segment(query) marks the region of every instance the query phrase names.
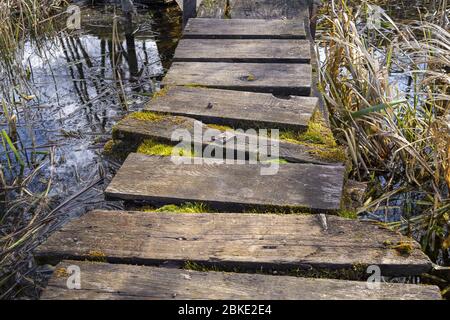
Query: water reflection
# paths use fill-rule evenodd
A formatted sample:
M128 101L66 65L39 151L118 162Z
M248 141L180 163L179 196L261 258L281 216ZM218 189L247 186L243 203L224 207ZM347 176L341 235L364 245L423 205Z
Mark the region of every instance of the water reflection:
M49 195L58 198L63 198L79 189L82 185L90 180L101 162L100 151L105 141L109 138L113 124L128 112L140 109L159 85L159 81L168 67L181 31L181 14L176 6L165 6L147 10L139 10L133 21L126 19L110 7L86 7L82 9L82 30L75 32L61 32L55 37L38 45L30 42L25 45L23 65L29 72L29 80L27 85L33 97L22 107L14 111L17 117L17 136L18 146L30 172L36 164L45 160L50 164L43 170L39 171L30 187L30 192L39 192L46 188L44 181L52 180L52 187ZM47 151L52 146L56 146L54 162L49 161ZM11 170L5 172L7 181L11 182L18 173ZM0 155L2 163L6 163L8 154L2 148ZM6 122L0 118L0 130L5 129L10 132Z

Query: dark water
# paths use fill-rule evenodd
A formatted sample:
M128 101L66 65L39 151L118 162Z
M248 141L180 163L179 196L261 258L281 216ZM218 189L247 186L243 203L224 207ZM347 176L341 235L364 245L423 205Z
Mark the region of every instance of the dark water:
M127 113L141 109L158 87L160 79L168 67L181 32L181 13L177 6L164 6L141 8L131 24L110 6L84 7L82 9L81 30L73 31L62 31L46 40L26 42L24 50L22 64L29 77L19 90L26 91L27 100L20 105L10 109L8 114L17 116L17 136L12 133L4 117L0 117L0 130L4 129L18 142L17 147L23 160L26 164L23 177L27 177L39 164L44 165L27 186L32 194L45 191L51 178L49 197L55 205L83 188L105 171L106 176L111 166L100 155L104 144L110 138L112 126ZM10 149L6 147L9 157L1 145L0 158L8 185L21 176L18 164ZM18 196L10 193L8 199L13 200ZM3 88L3 96L8 94L8 88ZM12 167L10 171L8 161Z

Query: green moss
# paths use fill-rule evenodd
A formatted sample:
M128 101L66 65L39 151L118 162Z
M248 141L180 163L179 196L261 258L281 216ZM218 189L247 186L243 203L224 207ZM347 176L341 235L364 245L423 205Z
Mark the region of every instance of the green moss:
M288 161L282 158L276 158L278 159L273 159L261 161L261 163L272 163L285 164L289 163Z
M188 83L184 85L184 87L195 88L206 88L205 86L195 83Z
M135 151L134 150L131 145L123 142L124 141L118 140L110 140L105 143L103 153L106 156L114 158L117 160L121 161L125 160L129 153L133 151Z
M112 140L110 140L106 142L104 146L103 151L104 153L110 155L108 154L112 154L114 145L114 141Z
M169 90L169 88L170 87L166 86L161 89L153 93L152 98L153 100L154 98L154 100L165 96L165 94L166 96Z
M223 125L211 124L207 124L205 125L209 128L214 129L221 131L230 131L234 130L234 129L228 126Z
M288 206L279 206L266 205L262 206L252 206L247 208L242 212L247 213L251 213L272 214L293 214L306 215L311 214L311 210L310 212L307 208L302 207Z
M397 244L393 245L390 246L390 248L395 250L401 255L405 256L409 256L413 250L413 247L412 242L404 241L399 241Z
M137 149L137 153L145 154L147 155L170 156L175 153L180 156L188 157L193 156L193 152L189 150L182 149L169 144L159 143L151 139L146 139L141 143Z
M358 215L356 211L354 210L341 209L338 213L339 216L345 218L352 219L354 220L358 218Z
M208 206L202 203L188 203L190 202L180 205L173 205L175 204L166 205L156 209L144 209L145 212L161 212L182 213L206 213L215 212L208 208Z
M322 147L318 145L308 145L312 148L309 151L310 154L322 160L326 160L340 162L344 162L347 160L347 156L345 151L343 147L339 146L333 147Z
M155 122L163 120L166 116L163 114L161 114L149 111L140 111L138 112L134 112L128 115L126 118L128 118L146 121L150 121Z
M252 74L248 74L246 78L247 81L255 81L256 79L254 75Z

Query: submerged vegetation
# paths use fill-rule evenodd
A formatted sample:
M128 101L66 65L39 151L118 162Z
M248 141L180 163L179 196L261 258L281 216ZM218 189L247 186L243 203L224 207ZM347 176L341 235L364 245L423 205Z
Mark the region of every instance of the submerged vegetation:
M450 94L450 59L449 8L446 1L438 1L435 12L416 11L417 19L399 20L389 16L386 11L379 11L374 4L389 5L381 0L359 3L343 0L335 0L324 4L319 24L317 52L320 59L319 88L323 95L329 112L332 129L338 142L347 148L353 164L349 178L369 183L364 205L356 211L367 218L385 221L389 226L417 239L434 262L450 266L449 240L450 215L450 125L448 121ZM394 245L398 251L407 254L410 249L407 242ZM371 16L375 9L380 15Z
M181 29L181 16L177 6L164 6L156 8L140 7L131 24L123 18L119 9L112 5L94 6L81 6L82 22L80 30L69 30L66 25L68 0L5 0L0 3L0 156L0 298L36 297L42 282L51 270L38 267L33 263L31 252L43 238L70 218L99 207L117 209L123 208L121 204L104 202L103 185L118 166L115 158L106 160L100 155L104 144L106 151L124 156L127 145L109 141L113 124L130 112L140 110L159 85L159 78L173 53Z

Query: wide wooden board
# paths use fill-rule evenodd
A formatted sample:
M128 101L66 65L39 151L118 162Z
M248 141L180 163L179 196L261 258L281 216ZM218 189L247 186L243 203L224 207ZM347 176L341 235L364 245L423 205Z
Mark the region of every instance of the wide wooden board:
M309 41L303 40L257 39L182 39L179 43L174 56L173 61L180 62L237 62L260 63L309 63L311 58Z
M193 38L198 39L202 38L231 39L306 39L306 33L303 20L274 20L252 19L217 19L198 18L194 19L190 19L183 32L183 38Z
M207 159L184 159L192 163L198 161L199 164L182 164L174 163L170 157L149 156L131 153L105 191L105 195L111 198L126 200L139 200L162 203L201 202L207 203L216 208L226 210L267 207L294 207L309 212L333 212L339 210L341 200L345 170L344 166L324 166L312 164L291 163L285 164L266 163L250 164L223 164L205 163Z
M212 128L194 119L180 116L170 116L160 121L147 121L130 118L126 118L122 120L114 126L113 134L113 138L118 141L126 141L128 146L132 146L136 147L146 139L151 139L158 142L175 145L181 141L178 136L172 137L172 134L178 130L182 130L189 133L191 144L194 146L200 146L203 151L209 146L213 147L217 150L222 150L211 156L218 159L220 152L224 155L219 159L237 159L238 152L245 155L245 159L261 159L261 154L265 154L273 159L276 157L295 163L310 163L324 165L343 165L339 159L325 158L320 155L317 151L317 146L313 146L306 144L300 144L292 143L281 140L271 139L267 141L267 147L257 148L251 147L250 143L258 140L256 135L258 131L249 132L248 130L237 131L231 130L223 131ZM199 128L198 132L202 132L202 135L195 135L195 127ZM275 154L273 150L278 144L278 155ZM208 156L208 153L203 153L204 156ZM211 135L215 136L214 140Z
M35 255L42 262L55 263L63 259L82 260L97 260L102 259L110 262L152 265L183 265L187 261L220 268L238 268L244 271L261 270L267 272L287 270L350 270L368 278L366 267L371 265L379 266L382 274L395 276L418 275L430 270L432 264L416 242L399 234L380 227L373 223L346 219L335 216L317 215L286 215L230 213L205 213L197 214L107 211L93 211L67 224L60 230L53 233L47 241L36 250ZM412 250L409 255L403 255L391 246L385 245L388 241L394 245L400 241L410 242ZM334 276L344 277L345 273L336 273ZM333 272L322 273L332 278Z
M137 300L161 299L166 300L190 300L194 299L215 300L314 300L337 299L341 300L386 299L407 300L418 299L422 300L441 299L439 289L434 286L425 286L401 284L382 284L379 289L368 289L366 282L360 282L324 279L312 279L251 274L246 274L215 272L202 272L186 270L127 265L83 262L77 261L65 261L57 265L56 270L42 294L40 299L47 300ZM66 284L68 279L67 268L74 265L78 266L82 272L81 283L81 288L77 290L69 290ZM213 311L211 317L217 312Z
M306 130L312 114L318 105L318 97L307 97L291 96L284 99L275 97L271 94L214 89L182 87L177 86L168 88L164 95L153 100L146 106L146 110L182 116L191 117L206 123L221 124L243 129L254 128L279 129L289 129L301 132Z
M281 95L309 95L311 91L312 72L311 65L294 63L289 64L277 63L230 63L208 62L174 62L167 74L162 83L164 86L169 85L199 86L212 88L270 93Z

